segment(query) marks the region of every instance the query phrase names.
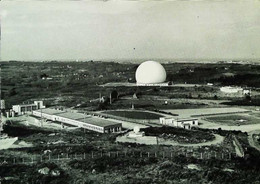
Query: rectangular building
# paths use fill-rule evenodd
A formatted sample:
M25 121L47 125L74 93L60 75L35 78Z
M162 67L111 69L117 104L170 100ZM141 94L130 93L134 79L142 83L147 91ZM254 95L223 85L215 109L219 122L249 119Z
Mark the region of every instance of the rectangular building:
M44 109L42 109L33 111L33 115L50 120L55 121L61 122L62 123L71 125L83 128L97 132L102 133L120 132L122 128L122 124L120 123L115 123L115 122L104 119L105 118L93 117L93 116L80 113L69 112L48 108Z
M14 105L13 104L12 109L15 113L15 114L20 115L22 115L26 113L31 112L35 110L45 108L44 104L43 106L43 101L34 101L34 103L32 104L24 104Z
M160 123L160 124L176 127L177 127L188 129L192 129L190 128L194 127L198 126L198 119L194 118L180 119L176 119L172 117L162 117L159 119Z

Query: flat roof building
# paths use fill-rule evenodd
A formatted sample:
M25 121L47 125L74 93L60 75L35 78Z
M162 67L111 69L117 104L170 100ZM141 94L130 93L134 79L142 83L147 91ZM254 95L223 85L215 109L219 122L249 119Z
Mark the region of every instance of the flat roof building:
M121 131L122 127L122 123L116 123L112 121L107 120L103 118L93 117L93 116L80 113L69 112L48 108L44 109L42 109L33 111L33 115L54 121L58 121L62 123L71 125L75 126L94 131L102 133L106 133L117 132Z
M160 119L159 117L160 124L176 127L177 127L188 129L192 129L190 128L194 127L198 126L198 119L194 118L177 119L170 117L161 117Z
M18 115L22 115L26 113L31 112L35 110L45 108L44 104L43 106L43 101L34 101L34 103L30 104L24 104L14 105L12 106L12 110Z

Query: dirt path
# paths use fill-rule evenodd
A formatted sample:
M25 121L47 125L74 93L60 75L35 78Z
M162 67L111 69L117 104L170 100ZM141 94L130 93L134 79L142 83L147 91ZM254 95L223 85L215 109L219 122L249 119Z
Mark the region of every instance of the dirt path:
M200 143L189 144L181 143L176 142L162 139L158 139L154 136L133 137L131 137L133 138L126 136L129 134L122 136L117 138L117 141L120 142L127 142L143 144L152 145L158 144L161 145L181 146L188 147L194 147L207 146L216 145L222 143L224 139L224 137L216 134L212 134L215 136L215 139L211 141Z
M253 138L253 134L260 134L260 123L258 124L242 125L238 126L234 126L222 125L215 123L206 121L200 118L199 121L203 124L199 127L201 128L216 129L221 128L223 130L230 130L228 131L234 130L238 131L247 132L248 134L248 141L250 146L253 147L259 151L260 151L260 145L255 142ZM237 153L239 154L238 151Z
M250 146L251 146L258 150L259 152L260 150L260 145L254 141L256 140L253 139L253 135L256 134L260 134L260 130L257 130L249 132L248 139Z
M158 144L167 145L178 146L193 147L208 146L219 144L223 142L224 138L225 137L216 134L212 134L215 136L215 139L211 141L201 143L197 143L191 144L179 143L170 141L166 141Z

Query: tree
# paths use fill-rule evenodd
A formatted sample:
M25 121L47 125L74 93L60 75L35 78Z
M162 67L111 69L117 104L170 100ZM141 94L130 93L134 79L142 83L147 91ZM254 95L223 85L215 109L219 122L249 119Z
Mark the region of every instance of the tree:
M251 96L249 95L245 95L245 100L247 101L251 101Z
M17 94L16 89L17 88L12 88L9 92L9 96L12 97L10 96L15 96Z
M214 95L214 99L217 100L218 98L218 96L216 95Z

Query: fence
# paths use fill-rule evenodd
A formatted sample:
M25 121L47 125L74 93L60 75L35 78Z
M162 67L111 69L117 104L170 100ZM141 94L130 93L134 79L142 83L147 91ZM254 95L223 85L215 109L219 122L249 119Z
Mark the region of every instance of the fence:
M0 156L0 165L3 164L33 164L37 163L50 162L50 161L54 162L75 160L85 160L103 158L126 158L130 157L135 158L150 158L167 159L165 160L173 159L179 156L182 156L187 158L204 159L209 159L230 160L237 157L238 157L235 153L219 152L212 151L208 152L167 152L163 151L153 152L141 152L133 151L129 152L117 151L109 152L95 152L83 153L79 153L67 154L69 153L55 154L36 155L29 157L21 157L1 158Z

